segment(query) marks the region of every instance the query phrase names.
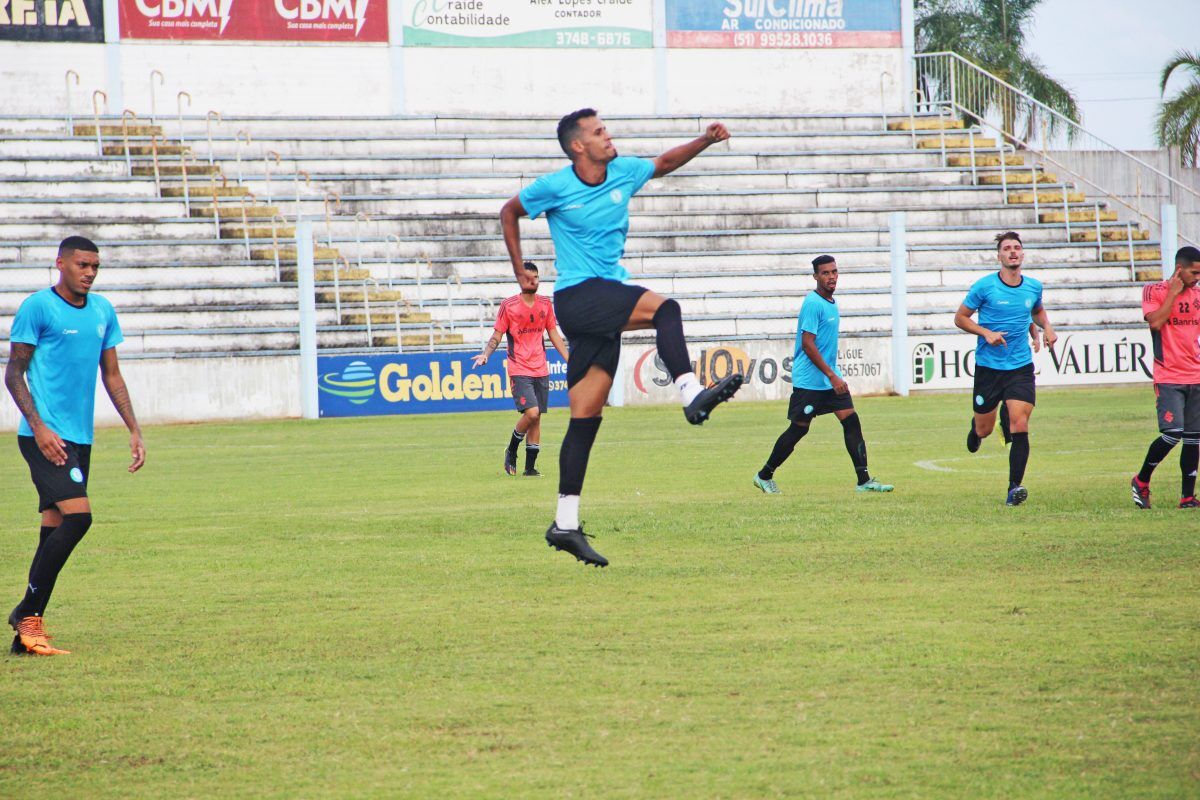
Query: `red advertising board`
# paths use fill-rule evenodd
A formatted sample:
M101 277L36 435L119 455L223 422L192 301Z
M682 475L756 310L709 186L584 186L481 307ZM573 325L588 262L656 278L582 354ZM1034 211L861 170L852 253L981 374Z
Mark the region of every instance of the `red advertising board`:
M386 0L119 0L121 38L143 39L253 41L388 42L388 9Z

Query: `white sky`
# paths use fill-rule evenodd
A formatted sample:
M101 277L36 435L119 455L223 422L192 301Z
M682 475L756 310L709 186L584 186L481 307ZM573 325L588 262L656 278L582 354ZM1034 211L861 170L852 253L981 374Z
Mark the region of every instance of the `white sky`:
M1083 114L1082 124L1090 132L1123 149L1154 149L1153 122L1160 97L1158 83L1163 65L1177 49L1200 51L1200 0L1042 0L1028 34L1027 49L1043 63L1048 73L1073 91ZM1187 83L1181 70L1177 69L1168 87L1167 96L1171 96Z

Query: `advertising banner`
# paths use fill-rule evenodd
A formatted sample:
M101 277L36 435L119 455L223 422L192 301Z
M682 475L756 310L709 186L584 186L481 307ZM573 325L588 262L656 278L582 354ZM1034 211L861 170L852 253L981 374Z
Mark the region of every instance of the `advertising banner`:
M687 48L901 48L900 0L666 0L667 43L669 47Z
M406 0L403 34L405 46L540 48L648 48L652 46L652 0Z
M1081 331L1061 333L1053 351L1044 349L1033 355L1038 386L1050 386L1148 382L1152 381L1153 355L1148 327L1133 329ZM975 351L977 337L966 334L936 336L910 336L912 391L972 388L975 369Z
M701 383L707 384L721 380L733 372L741 372L747 380L736 396L736 400L779 400L788 398L792 392L791 373L794 348L794 339L728 343L698 343L690 346L691 354L695 356L694 369ZM890 338L847 338L839 343L838 366L854 394L863 395L891 392ZM678 393L665 366L652 345L624 345L621 358L622 368L627 370L624 380L626 405L641 405L678 402Z
M142 39L256 41L307 41L348 43L388 42L388 12L386 0L119 0L119 15L122 38Z
M516 410L510 391L507 358L498 352L482 367L475 368L471 359L475 352L446 352L371 356L330 356L318 358L319 416L330 417L458 412L492 410ZM547 354L550 372L549 407L567 406L566 363L551 349Z
M103 19L103 0L0 0L0 40L52 42L105 42Z

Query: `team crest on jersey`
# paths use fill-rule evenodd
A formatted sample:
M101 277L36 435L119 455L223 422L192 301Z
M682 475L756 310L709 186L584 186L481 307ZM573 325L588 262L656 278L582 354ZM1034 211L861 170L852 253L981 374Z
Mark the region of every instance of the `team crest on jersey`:
M619 204L623 198L623 192L619 189L613 189L610 193L610 197L611 201L615 204Z
M106 326L102 323L97 325L97 333L99 337L103 339L106 330Z
M1031 308L1032 304L1032 300L1027 298L1024 302L1026 308Z

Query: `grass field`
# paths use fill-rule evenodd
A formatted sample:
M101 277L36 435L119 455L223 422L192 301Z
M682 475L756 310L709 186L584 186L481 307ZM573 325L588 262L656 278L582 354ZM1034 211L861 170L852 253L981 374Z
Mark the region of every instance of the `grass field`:
M120 431L99 432L91 482L96 523L63 574L46 621L70 655L54 659L0 658L0 797L680 797L1197 797L1200 793L1200 512L1178 510L1178 465L1172 457L1155 476L1156 509L1139 513L1129 501L1127 483L1155 432L1149 390L1042 391L1034 420L1026 506L1004 508L1008 456L993 438L972 458L963 447L969 403L963 395L858 400L875 475L898 486L891 496L857 496L837 422L823 417L776 476L785 494L765 497L749 484L783 424L784 404L735 404L694 430L675 408L609 410L593 455L581 515L612 567L596 571L546 547L565 410L546 417L542 480L507 478L498 468L512 413L150 428L148 466L138 476L125 475L126 439ZM16 602L36 534L35 495L11 437L0 462L0 585Z

